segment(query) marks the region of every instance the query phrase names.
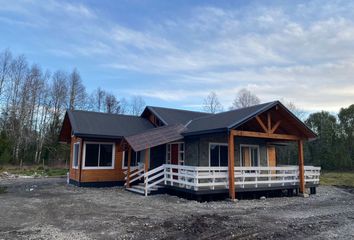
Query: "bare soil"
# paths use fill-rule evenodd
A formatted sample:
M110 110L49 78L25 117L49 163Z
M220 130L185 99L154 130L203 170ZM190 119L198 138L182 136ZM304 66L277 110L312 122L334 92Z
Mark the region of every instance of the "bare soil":
M167 195L157 195L146 197L128 192L121 188L81 188L65 184L64 178L49 178L45 179L0 179L0 187L6 187L6 191L0 194L0 239L354 239L354 192L352 188L325 187L319 187L316 195L312 195L308 198L296 197L268 198L264 200L242 200L235 202L228 201L206 202L201 203Z

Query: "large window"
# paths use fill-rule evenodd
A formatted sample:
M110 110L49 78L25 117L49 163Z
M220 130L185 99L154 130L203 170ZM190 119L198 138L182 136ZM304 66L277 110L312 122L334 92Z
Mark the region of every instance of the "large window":
M131 151L131 162L130 166L138 166L138 164L140 161L140 152L136 152L132 150ZM125 151L124 154L123 168L127 168L128 166L128 151Z
M215 167L224 166L228 166L228 146L227 144L215 143L210 143L209 146L209 162L210 166Z
M93 143L85 143L85 148L84 155L85 153L84 162L84 168L89 169L104 168L109 169L113 169L114 167L114 144L112 143L97 143L91 142Z
M80 143L78 142L79 143L74 143L73 152L72 163L72 167L74 168L78 168L79 154L80 147Z
M240 147L240 151L241 157L240 155L241 162L241 166L248 167L254 167L259 166L259 146L257 145L241 145Z

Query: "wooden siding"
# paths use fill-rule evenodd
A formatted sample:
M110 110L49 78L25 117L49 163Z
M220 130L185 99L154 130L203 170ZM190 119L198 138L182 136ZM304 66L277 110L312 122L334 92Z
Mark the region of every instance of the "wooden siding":
M82 164L83 148L84 141L80 138L73 136L71 141L70 158L70 168L69 173L70 179L74 180L78 182L103 182L120 181L124 181L124 175L122 167L123 156L123 152L121 148L119 143L116 143L115 148L115 158L114 169L85 169L81 169L81 178L80 175L80 167L82 168ZM80 142L79 166L77 170L73 168L73 155L74 143L78 143L76 142Z

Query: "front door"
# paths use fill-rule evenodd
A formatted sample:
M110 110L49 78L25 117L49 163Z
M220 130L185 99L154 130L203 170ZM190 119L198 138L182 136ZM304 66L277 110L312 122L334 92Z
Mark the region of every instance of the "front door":
M178 158L179 148L179 144L171 144L171 164L176 165L180 164L179 163ZM178 169L173 169L173 173L174 172L178 173ZM178 176L175 176L172 178L177 179L178 179Z

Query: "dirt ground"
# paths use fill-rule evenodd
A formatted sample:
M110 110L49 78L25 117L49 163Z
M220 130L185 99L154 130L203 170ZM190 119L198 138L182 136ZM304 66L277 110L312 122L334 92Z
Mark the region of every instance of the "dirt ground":
M6 192L0 194L0 239L307 239L354 239L354 189L344 189L333 187L318 187L317 195L313 195L308 198L295 197L269 198L265 200L241 200L236 202L222 201L201 203L167 195L157 195L146 197L128 192L121 188L82 188L66 185L64 178L50 178L46 179L16 179L0 180L0 187L7 187Z

